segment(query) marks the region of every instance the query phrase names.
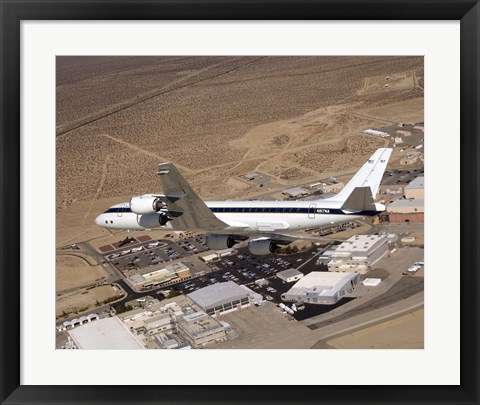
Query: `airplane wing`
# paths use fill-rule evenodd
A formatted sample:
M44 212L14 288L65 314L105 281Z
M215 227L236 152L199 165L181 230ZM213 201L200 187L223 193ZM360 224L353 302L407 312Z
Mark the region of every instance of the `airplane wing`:
M157 174L159 175L163 190L166 196L165 204L167 209L165 213L171 218L170 223L173 229L186 230L184 229L220 231L233 228L217 218L193 190L188 183L172 163L163 163L159 164Z

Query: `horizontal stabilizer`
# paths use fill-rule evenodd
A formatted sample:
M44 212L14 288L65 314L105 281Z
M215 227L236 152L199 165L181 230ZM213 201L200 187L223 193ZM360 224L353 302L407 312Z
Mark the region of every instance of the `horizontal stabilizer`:
M356 211L375 211L375 204L372 195L371 187L367 186L365 187L356 187L351 193L348 197L343 204L341 208L343 210Z

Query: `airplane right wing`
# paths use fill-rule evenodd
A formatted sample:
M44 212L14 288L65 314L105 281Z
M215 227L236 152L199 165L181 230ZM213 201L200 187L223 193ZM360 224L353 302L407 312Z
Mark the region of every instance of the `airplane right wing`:
M170 223L173 229L184 230L206 230L210 231L223 230L230 227L227 224L217 218L193 190L185 179L176 168L173 163L164 163L159 164L157 173L161 180L163 191L166 197L165 205L167 209L166 213L171 219Z

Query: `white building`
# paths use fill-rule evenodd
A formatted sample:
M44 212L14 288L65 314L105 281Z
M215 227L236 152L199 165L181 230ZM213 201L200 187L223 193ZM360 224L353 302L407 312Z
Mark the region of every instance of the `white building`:
M209 315L214 316L233 311L238 309L247 307L251 305L262 301L262 297L245 286L241 286L231 281L226 281L228 282L218 283L203 288L186 295L190 299L203 309Z
M340 300L348 291L352 291L358 283L360 276L356 273L347 273L315 272L311 272L298 281L291 289L282 295L282 300L288 302L318 304L334 304Z
M297 281L303 277L304 277L304 274L295 269L291 268L277 273L277 277L284 281L288 282L288 283L292 282Z
M384 235L355 235L344 242L332 253L330 262L328 264L329 271L338 272L354 272L364 273L371 266L388 252L388 238Z
M206 263L209 263L213 261L221 259L223 257L229 256L233 254L234 250L235 249L223 249L225 250L221 250L201 256L199 258Z
M362 132L369 135L370 135L382 137L388 137L389 135L389 134L385 132L372 129L367 129Z
M118 317L103 318L95 322L89 323L69 331L70 335L78 349L95 350L109 350L107 349L122 350L143 349L145 348L139 339L130 332L124 324L120 321Z
M361 283L365 286L369 287L373 287L377 286L381 283L381 279L379 278L367 278Z

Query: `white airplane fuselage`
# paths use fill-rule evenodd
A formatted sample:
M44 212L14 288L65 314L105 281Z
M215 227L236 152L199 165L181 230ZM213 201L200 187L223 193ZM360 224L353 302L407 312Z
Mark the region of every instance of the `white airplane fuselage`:
M217 250L226 245L231 246L236 240L246 236L251 239L253 250L264 255L266 245L263 234L274 243L291 243L292 237L286 237L288 233L375 215L385 210L384 206L374 202L386 167L392 152L392 148L381 148L376 150L339 193L331 198L307 201L202 201L172 163L160 163L157 172L165 194L135 196L128 202L114 205L95 219L96 225L109 229L142 231L151 229L183 231L193 230L210 234L210 246ZM275 250L270 246L270 251Z
M384 210L382 205L376 203L376 211L351 212L340 209L342 202L329 199L312 201L204 201L216 217L231 227L242 228L246 231L263 232L304 230L321 226L360 218L375 215ZM142 222L147 223L146 218L159 214L138 215L130 211L130 202L125 202L113 206L96 218L96 224L106 228L122 230L171 229L170 225L151 227L142 226ZM191 229L179 229L174 230L193 230Z

